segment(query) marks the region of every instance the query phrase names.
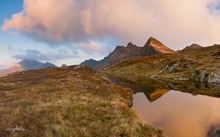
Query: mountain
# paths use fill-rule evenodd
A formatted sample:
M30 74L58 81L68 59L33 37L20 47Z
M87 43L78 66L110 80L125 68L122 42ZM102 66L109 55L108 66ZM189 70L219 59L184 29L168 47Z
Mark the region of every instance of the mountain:
M201 49L203 47L199 45L194 43L194 44L191 45L184 48L183 50L188 50Z
M149 56L161 53L174 53L174 51L166 46L156 39L152 37L150 37L147 42L143 47L139 47L135 45L130 42L127 45L127 47L121 46L117 46L115 49L115 50L102 60L100 61L92 60L94 59L87 60L81 63L81 65L86 65L94 69L103 69L103 68L111 66L123 60L129 59L132 58L145 56Z
M149 55L157 53L174 53L174 50L171 49L166 46L162 43L156 39L152 37L150 37L147 42L144 46L144 48L142 48L146 51L144 52L148 52Z
M25 59L21 61L17 64L20 64L23 68L25 70L33 70L45 68L52 67L57 67L57 66L53 64L48 62L44 63L34 60L31 60Z
M93 59L88 59L90 60L86 60L82 63L80 64L82 65L86 65L90 67L91 68L95 68L100 62L101 61L97 61Z
M172 54L157 54L157 55L125 60L118 63L106 69L101 73L105 73L111 76L131 83L135 83L151 87L157 87L161 89L167 88L172 89L193 93L194 95L198 94L208 94L207 89L212 89L213 96L218 96L215 91L220 91L220 45L215 44L215 45L207 47L200 48L192 50L184 50L176 52Z
M6 69L0 71L0 77L5 76L11 73L23 71L29 70L33 70L45 68L52 67L57 67L57 66L53 64L48 62L44 63L34 60L29 60L25 59L21 61Z

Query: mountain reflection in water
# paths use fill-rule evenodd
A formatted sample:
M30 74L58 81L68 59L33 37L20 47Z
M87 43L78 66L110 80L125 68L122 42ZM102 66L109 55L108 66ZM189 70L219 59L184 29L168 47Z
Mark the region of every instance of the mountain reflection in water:
M122 86L127 87L134 91L133 100L133 108L143 120L155 127L163 130L165 135L171 137L220 137L220 100L219 98L200 95L193 96L192 94L185 93L177 91L164 89L156 89L147 87L143 87L132 84L129 84L117 81L112 81L115 83Z

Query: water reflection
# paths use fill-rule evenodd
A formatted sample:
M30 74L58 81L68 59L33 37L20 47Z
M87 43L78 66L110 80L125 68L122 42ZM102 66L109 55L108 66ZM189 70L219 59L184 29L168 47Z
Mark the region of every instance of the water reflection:
M155 101L161 97L168 92L170 91L167 89L156 89L150 92L146 91L146 90L143 92L149 101L151 102Z
M220 137L220 125L219 127L220 121L220 99L206 96L193 96L190 94L173 91L170 91L161 98L153 102L148 101L143 93L138 93L133 96L134 100L133 101L133 108L136 110L140 117L154 126L163 129L165 134L171 137L207 137L205 136L212 137Z
M219 137L220 135L220 124L214 124L213 125L212 124L208 130L207 135L207 137Z
M115 83L122 86L127 87L133 90L135 94L133 96L133 108L143 120L157 128L163 129L165 135L171 137L220 137L220 98L210 97L210 96L216 96L209 93L207 89L207 96L199 95L198 88L196 92L197 95L195 96L191 94L172 90L164 89L157 89L138 85L125 83L114 79L110 79Z
M144 94L150 102L152 102L158 99L168 92L169 92L169 89L156 89L152 87L146 86L142 86L135 84L123 82L116 79L112 77L109 77L110 80L114 83L118 84L118 85L130 88L135 94L138 93L144 93Z

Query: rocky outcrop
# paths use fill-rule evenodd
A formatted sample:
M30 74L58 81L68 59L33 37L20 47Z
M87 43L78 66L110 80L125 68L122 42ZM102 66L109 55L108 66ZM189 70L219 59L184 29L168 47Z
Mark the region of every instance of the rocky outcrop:
M174 77L174 80L181 80L179 81L191 80L196 81L202 83L220 83L220 73L219 64L215 64L211 67L207 67L205 68L199 65L198 63L190 61L185 61L181 63L176 63L172 62L166 65L165 66L165 70L166 72L171 74L172 73L175 75L180 75L180 76L178 76ZM188 77L182 77L181 75L182 75L186 74L187 74ZM162 74L161 71L157 74ZM199 67L199 69L195 69L197 68L198 65Z
M115 49L115 50L102 60L100 61L96 61L92 59L88 60L85 61L80 64L83 64L89 66L90 68L97 69L103 69L103 68L111 66L123 60L138 57L149 56L161 53L173 53L175 52L171 49L167 47L159 41L152 37L150 37L147 42L143 47L139 47L134 44L133 45L130 41L127 45L127 47L121 46L117 46Z
M169 64L165 66L165 70L166 70L170 73L174 73L176 70L176 66L177 68L178 64L172 63L170 64Z
M196 81L210 83L220 83L220 69L214 69L212 70L207 69L198 71L196 71L194 76L195 80Z
M208 75L208 82L211 83L220 83L220 70L216 70L218 71L215 71Z

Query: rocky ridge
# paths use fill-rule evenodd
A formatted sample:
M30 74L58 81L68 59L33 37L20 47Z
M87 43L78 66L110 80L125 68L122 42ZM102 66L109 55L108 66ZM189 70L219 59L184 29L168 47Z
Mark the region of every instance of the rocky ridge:
M185 50L179 51L173 54L160 54L152 56L134 59L130 59L119 63L113 66L104 72L121 79L125 79L126 81L130 81L139 84L143 84L145 85L172 89L184 91L190 91L193 89L211 89L220 90L220 62L219 58L220 54L220 45L212 45L214 46L205 47L187 51Z
M94 69L101 69L112 66L113 65L119 62L124 60L138 57L149 56L161 53L174 53L174 51L166 46L156 39L152 37L151 36L143 47L136 46L136 45L130 42L127 45L127 47L121 46L117 46L115 49L115 50L102 60L100 61L92 60L94 59L87 60L81 63L81 65L86 65Z

